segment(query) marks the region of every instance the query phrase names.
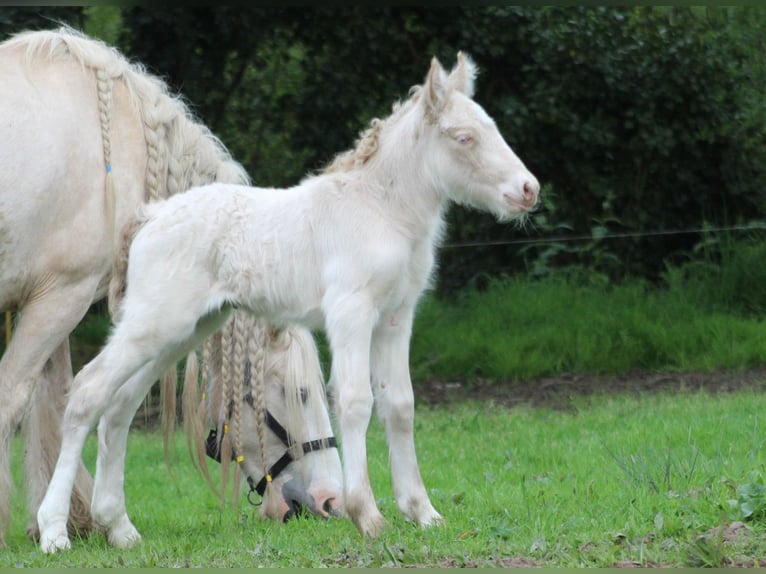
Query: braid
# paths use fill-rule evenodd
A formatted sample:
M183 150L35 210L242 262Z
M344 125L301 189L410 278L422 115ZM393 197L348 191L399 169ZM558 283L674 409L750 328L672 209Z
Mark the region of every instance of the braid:
M245 357L247 336L248 317L242 313L234 313L233 318L233 363L232 367L233 387L232 391L234 438L234 453L236 457L235 478L233 483L232 498L235 504L238 498L239 476L241 464L244 460L242 441L241 409L244 398Z
M113 78L107 74L104 70L99 68L96 72L98 103L103 150L106 173L105 184L105 199L109 232L110 237L113 243L117 240L117 233L115 220L116 200L114 192L114 185L112 176L111 153L112 155L111 142L112 112L113 104Z
M213 348L213 336L209 336L205 341L203 345L202 356L201 372L203 376L203 380L207 384L214 379L213 366L212 362Z
M257 432L264 474L268 473L268 462L266 457L265 436L265 392L264 375L265 377L266 350L268 343L266 332L260 325L254 325L253 334L249 340L249 353L253 386L254 409L257 414Z
M168 168L167 183L168 195L173 195L182 192L187 188L182 178L179 178L179 174L182 170L176 158L172 156L168 158Z
M104 158L108 173L111 169L111 137L110 139L112 120L113 90L113 80L103 69L98 69L96 72L98 95L99 110Z
M154 120L150 120L149 114L145 114L145 138L147 145L147 170L146 174L147 194L146 201L153 201L160 198L161 176L161 169L162 159L160 150L165 134L165 130L164 126L161 122Z
M232 317L222 329L221 344L222 352L220 378L222 391L219 409L219 427L222 427L222 436L220 448L221 460L221 505L225 498L225 492L228 481L232 450L231 439L229 432L229 406L231 402L231 383L232 371L231 367L232 353L232 344L234 321Z
M233 345L234 357L233 373L235 389L234 396L234 420L236 425L235 442L236 451L238 455L242 455L242 437L240 421L241 419L241 408L244 397L244 387L246 352L246 347L248 339L248 335L247 330L249 321L249 317L241 313L235 313L236 320L235 324Z
M270 328L262 324L258 324L254 326L254 331L258 333L258 352L256 352L257 360L253 362L255 387L254 393L256 404L259 440L262 456L264 472L267 476L266 488L264 492L261 513L267 516L274 516L278 514L278 507L279 497L276 490L272 487L272 483L268 474L269 468L266 454L265 435L265 382L268 363L268 356L273 340Z

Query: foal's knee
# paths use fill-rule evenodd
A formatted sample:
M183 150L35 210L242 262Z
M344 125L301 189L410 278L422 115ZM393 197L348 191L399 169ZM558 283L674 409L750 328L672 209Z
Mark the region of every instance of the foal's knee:
M357 423L366 425L369 421L372 412L373 402L373 398L369 389L364 389L364 391L346 394L342 394L337 397L336 403L337 415L342 422L349 423L355 426Z
M400 432L411 432L414 427L414 397L406 395L395 396L387 395L379 398L377 410L378 415L385 425L393 430Z

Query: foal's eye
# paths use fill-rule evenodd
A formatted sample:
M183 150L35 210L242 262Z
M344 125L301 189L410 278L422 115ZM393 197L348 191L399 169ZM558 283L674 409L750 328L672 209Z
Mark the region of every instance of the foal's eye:
M468 135L464 134L463 134L456 137L456 141L461 145L466 146L471 144L474 142L474 138Z

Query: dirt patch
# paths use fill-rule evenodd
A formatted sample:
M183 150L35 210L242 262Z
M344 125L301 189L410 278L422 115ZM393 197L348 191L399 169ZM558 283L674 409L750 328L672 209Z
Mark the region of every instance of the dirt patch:
M610 394L631 394L638 395L657 392L686 393L703 391L713 393L727 393L746 390L766 390L766 367L744 371L734 372L728 371L679 373L635 371L619 375L588 375L564 373L560 375L531 380L509 381L478 381L474 382L444 381L421 382L416 385L415 394L418 401L427 404L442 404L467 400L487 400L503 406L516 406L525 405L563 410L572 410L571 400L575 397Z

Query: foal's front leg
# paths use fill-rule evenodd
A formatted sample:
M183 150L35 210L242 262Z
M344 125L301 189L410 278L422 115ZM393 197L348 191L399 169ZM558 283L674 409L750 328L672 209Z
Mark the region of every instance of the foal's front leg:
M389 317L384 317L373 333L371 349L371 372L377 412L386 430L393 488L397 506L406 518L423 526L444 522L443 518L431 504L419 471L414 440L414 397L408 363L413 310L406 309Z
M372 328L375 316L364 304L349 305L347 300L345 305L328 313L327 332L332 350L332 361L331 386L335 394L335 406L342 449L342 460L344 479L344 508L362 535L375 537L384 529L386 523L376 504L369 480L366 447L366 433L371 416L373 400L370 383L369 353Z

